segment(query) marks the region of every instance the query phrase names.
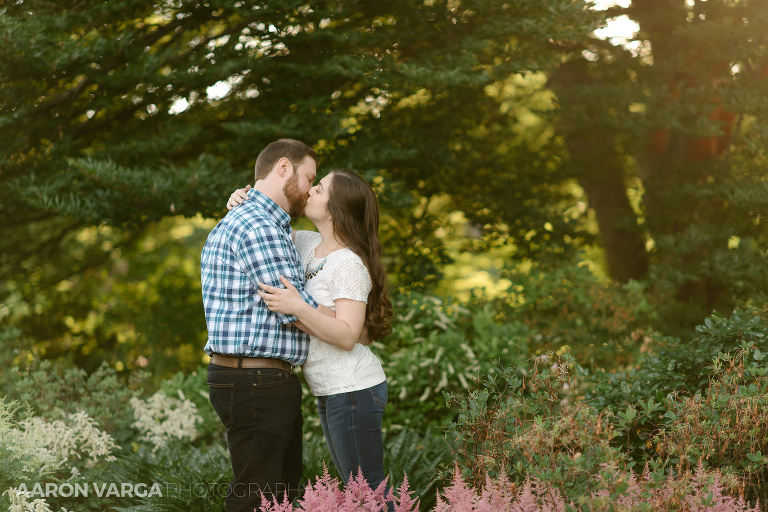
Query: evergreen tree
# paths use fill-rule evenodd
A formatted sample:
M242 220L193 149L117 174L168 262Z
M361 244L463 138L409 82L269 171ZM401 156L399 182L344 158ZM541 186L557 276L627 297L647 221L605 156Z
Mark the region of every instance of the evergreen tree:
M549 41L582 37L593 18L581 1L384 1L217 1L125 2L17 2L5 6L0 21L4 48L0 58L0 131L3 172L0 178L0 220L6 231L3 266L7 272L58 246L68 233L84 225L108 223L136 226L172 214L219 216L228 190L252 181L250 169L259 150L275 138L288 135L316 146L327 164L342 165L400 180L421 194L460 191L467 183L486 183L491 190L500 190L492 181L505 180L505 188L523 196L529 187L514 187L514 153L496 149L510 133L496 128L486 137L476 127L498 123L498 104L484 92L487 86L516 72L540 69L560 56ZM475 186L475 205L485 192ZM510 219L524 212L517 207Z
M296 137L316 147L321 156L321 173L335 166L350 167L378 180L386 210L401 216L404 229L390 229L399 243L390 249L394 272L413 282L433 280L442 257L429 222L413 213L414 200L448 193L479 222L509 221L517 235L543 223L554 212L539 183L552 175L555 156L544 151L545 164L518 150L517 124L499 110L499 100L487 92L517 74L544 70L563 56L556 41L582 39L595 25L595 14L580 0L541 0L307 1L173 0L169 1L45 2L22 0L0 4L0 163L0 274L1 320L11 319L31 340L44 340L47 353L83 348L78 340L57 340L69 322L86 319L95 301L106 307L113 303L93 279L97 267L112 268L118 254L132 254L146 226L169 215L220 217L230 190L251 182L254 158L266 144L279 137ZM120 340L107 325L88 328L91 338L111 350ZM92 231L83 228L106 224L120 228ZM66 293L94 294L67 302ZM176 343L171 336L148 343ZM529 169L547 174L528 177Z

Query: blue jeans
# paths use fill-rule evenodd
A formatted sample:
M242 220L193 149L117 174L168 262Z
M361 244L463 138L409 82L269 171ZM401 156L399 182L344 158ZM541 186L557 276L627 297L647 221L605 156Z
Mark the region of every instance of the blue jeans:
M346 484L351 476L356 477L360 467L364 477L373 490L386 478L383 466L382 420L384 409L388 399L388 390L386 380L380 384L363 390L318 397L318 410L321 424L333 462Z
M297 377L282 370L270 368L232 368L208 364L208 381L210 402L227 430L227 441L234 477L230 483L226 500L226 512L252 511L259 507L260 495L282 501L283 495L287 492L291 500L301 492L300 481L303 473L302 442L301 385Z

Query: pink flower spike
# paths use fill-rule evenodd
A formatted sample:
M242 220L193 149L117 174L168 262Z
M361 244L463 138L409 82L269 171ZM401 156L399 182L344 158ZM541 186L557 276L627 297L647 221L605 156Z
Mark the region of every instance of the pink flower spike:
M264 494L260 496L260 505L259 512L295 512L291 502L289 500L287 492L283 496L283 501L278 504L277 498L273 497L265 500Z
M444 491L445 503L440 498L440 494L438 491L437 501L437 505L434 512L473 512L477 501L477 497L474 491L468 487L461 477L458 463L455 467L453 481L451 486L447 487Z
M307 484L303 497L299 502L300 507L299 511L310 512L340 512L339 509L344 500L344 494L339 488L340 482L336 479L331 477L325 464L322 477L317 478L314 485L311 482Z
M415 500L411 499L408 479L406 474L402 483L398 489L398 497L395 499L393 492L390 490L389 500L394 502L394 512L418 512L418 498Z
M384 489L387 483L380 485L377 491L373 491L365 479L360 468L358 474L348 482L344 494L343 510L353 512L379 512L386 509L386 499L384 495Z

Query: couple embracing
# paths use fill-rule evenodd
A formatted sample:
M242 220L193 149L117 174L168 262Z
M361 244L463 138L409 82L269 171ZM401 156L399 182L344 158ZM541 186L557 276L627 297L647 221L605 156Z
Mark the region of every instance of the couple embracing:
M385 478L381 429L383 412L388 397L386 377L379 361L368 347L369 341L381 339L391 331L392 306L387 294L378 233L379 211L374 191L362 178L346 170L334 170L314 185L317 173L316 152L306 144L292 139L281 139L268 145L257 157L254 186L233 192L227 205L230 210L209 235L201 255L202 292L209 338L204 350L211 358L208 370L209 399L227 430L227 442L234 474L226 500L226 512L255 509L262 494L280 499L297 497L303 471L301 385L292 370L299 365L317 401L319 417L332 460L345 482L359 470L374 490ZM314 223L318 231L292 231L290 220L304 215Z

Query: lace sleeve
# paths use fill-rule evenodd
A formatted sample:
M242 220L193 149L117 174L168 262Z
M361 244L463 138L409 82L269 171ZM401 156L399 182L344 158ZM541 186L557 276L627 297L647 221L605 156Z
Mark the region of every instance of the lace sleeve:
M333 300L344 298L367 303L367 299L372 287L369 274L364 264L357 256L352 257L347 257L339 261L332 273L331 282L331 295Z

